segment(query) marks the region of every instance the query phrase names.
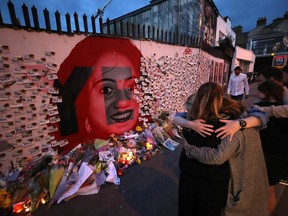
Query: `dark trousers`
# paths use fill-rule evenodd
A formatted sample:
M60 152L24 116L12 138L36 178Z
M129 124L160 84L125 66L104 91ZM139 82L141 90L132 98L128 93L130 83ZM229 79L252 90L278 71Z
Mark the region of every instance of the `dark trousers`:
M279 183L281 179L288 180L288 156L286 156L272 155L265 152L264 153L265 159L268 176L269 181L269 185L275 185Z
M242 95L239 95L235 96L231 95L231 99L237 101L242 101L243 97L243 93Z
M220 180L200 178L196 178L188 176L181 174L179 182L178 201L178 216L220 216L222 210L225 207L228 194L228 184L229 180Z

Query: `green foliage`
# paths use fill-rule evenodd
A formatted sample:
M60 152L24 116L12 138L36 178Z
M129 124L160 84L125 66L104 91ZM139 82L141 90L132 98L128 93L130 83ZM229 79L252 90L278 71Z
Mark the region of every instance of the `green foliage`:
M170 115L168 111L164 111L157 117L160 119L164 121L168 120L169 115Z
M219 46L224 49L227 48L233 48L233 39L231 35L229 35L219 41Z

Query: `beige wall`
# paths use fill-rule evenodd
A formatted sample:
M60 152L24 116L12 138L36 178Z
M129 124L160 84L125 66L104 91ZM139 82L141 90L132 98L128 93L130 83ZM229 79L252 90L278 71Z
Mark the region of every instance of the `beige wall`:
M15 163L24 157L33 158L39 157L51 150L51 146L62 146L68 144L63 140L55 140L53 133L54 127L46 124L59 121L55 99L51 95L53 80L57 78L57 72L59 67L77 43L87 36L81 35L69 36L43 32L34 32L4 28L0 28L0 116L1 144L6 141L15 147L0 152L0 163L2 172L7 172L11 160ZM135 93L137 99L142 109L140 119L146 119L148 115L155 118L163 111L168 111L172 114L184 110L183 104L189 94L195 92L200 85L210 79L210 62L221 64L225 63L222 59L218 59L207 54L198 49L162 44L147 40L143 41L133 41L143 55L140 69L142 73L138 81L142 79L150 83L148 88L142 86L141 92ZM5 45L9 46L8 50L4 49ZM148 73L144 77L143 72ZM44 76L45 71L49 72ZM53 51L56 55L51 55Z

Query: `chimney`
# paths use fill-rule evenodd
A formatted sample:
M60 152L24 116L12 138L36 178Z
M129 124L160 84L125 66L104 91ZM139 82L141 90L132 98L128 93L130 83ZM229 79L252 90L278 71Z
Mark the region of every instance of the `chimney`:
M288 11L286 11L284 15L284 19L288 19Z
M257 21L257 27L262 25L266 26L266 21L267 21L266 17L259 17Z
M279 18L279 17L275 19L274 18L273 23L281 22L284 18Z
M243 26L241 25L234 27L233 30L236 34L242 33L243 29Z

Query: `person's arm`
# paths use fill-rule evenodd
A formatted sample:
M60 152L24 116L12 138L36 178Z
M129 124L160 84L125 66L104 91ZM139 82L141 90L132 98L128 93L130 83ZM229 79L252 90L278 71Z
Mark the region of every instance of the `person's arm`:
M229 78L227 89L227 94L230 95L231 91L231 75Z
M249 94L249 85L247 75L245 74L244 84L245 90L245 96L247 97Z
M182 127L189 128L193 129L193 130L201 135L201 136L206 137L206 135L211 135L211 134L214 130L213 131L213 126L208 124L205 124L205 121L200 119L195 120L191 121L190 121L186 119L181 116L177 115L176 114L172 120L173 123Z
M255 105L254 104L253 109L254 109L264 112L266 112L268 116L275 116L276 118L280 118L282 117L287 118L288 116L288 105L286 105L274 106L274 105L266 107L262 107Z
M187 157L195 159L202 163L207 164L215 164L219 165L224 163L226 161L237 151L240 141L238 136L234 136L232 142L230 142L226 139L222 140L220 144L216 148L204 147L197 147L193 145L189 145L185 139L184 142L185 153Z
M246 122L247 123L245 127L245 128L258 127L259 127L260 130L266 128L268 120L269 120L268 115L267 117L266 113L258 111L259 112L254 111L256 112L249 112L248 117L244 118L243 118ZM231 141L233 137L233 136L237 131L241 129L241 127L238 120L219 120L227 124L215 130L215 133L219 133L217 135L217 137L220 137L222 139L229 137L229 141Z

